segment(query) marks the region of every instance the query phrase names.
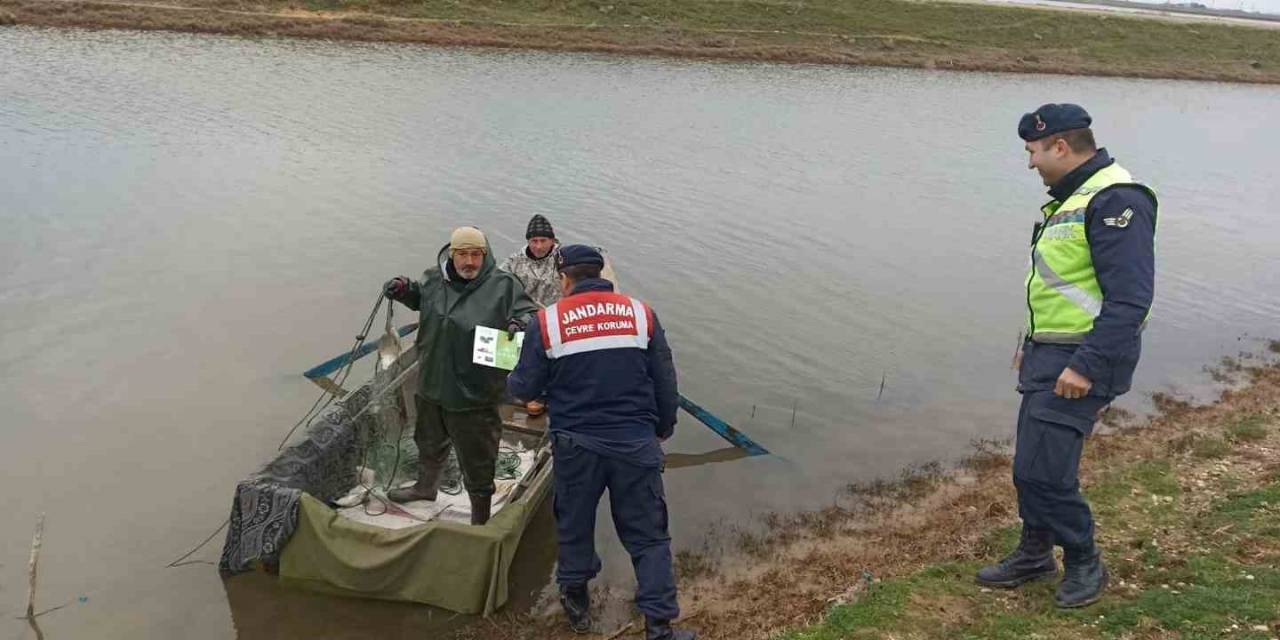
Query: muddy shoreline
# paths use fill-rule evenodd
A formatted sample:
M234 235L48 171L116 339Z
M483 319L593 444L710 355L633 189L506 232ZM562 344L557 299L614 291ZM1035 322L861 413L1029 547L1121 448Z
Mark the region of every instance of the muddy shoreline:
M931 463L903 471L899 478L847 486L841 500L820 511L765 516L762 530L734 529L715 533L703 552L677 554L684 623L705 639L765 640L821 623L832 608L856 602L881 582L914 575L935 566L989 560L1006 552L1007 531L1018 522L1006 442L978 442L955 470ZM1201 406L1167 394L1155 394L1156 415L1139 418L1120 410L1109 412L1088 444L1081 471L1086 490L1118 468L1155 463L1187 466L1188 461L1206 464L1222 459L1257 459L1256 443L1231 445L1230 431L1244 419L1260 419L1280 426L1280 342L1271 342L1268 354L1228 359L1210 371L1214 378L1230 385L1218 400ZM530 613L505 611L494 616L492 625L475 624L453 637L474 640L532 640L536 638L572 638L553 602ZM1280 466L1264 460L1247 468L1262 481L1280 476ZM1124 548L1104 518L1100 523L1101 544L1119 554ZM597 609L621 606L610 602L628 595L597 592ZM609 637L622 627L615 619L595 630L599 637ZM1223 448L1212 461L1203 460L1205 442ZM618 637L638 637L638 620Z

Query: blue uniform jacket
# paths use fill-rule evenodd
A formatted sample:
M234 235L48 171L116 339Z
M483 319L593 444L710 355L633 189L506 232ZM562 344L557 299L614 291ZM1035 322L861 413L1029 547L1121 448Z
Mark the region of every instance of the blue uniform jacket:
M1086 231L1097 279L1103 294L1103 303L1092 330L1079 346L1027 342L1018 387L1023 392L1051 390L1064 369L1069 367L1094 383L1089 395L1109 397L1121 395L1129 390L1141 350L1141 330L1154 296L1154 237L1156 222L1156 204L1144 189L1128 186L1114 186L1099 193L1091 200L1086 213ZM1065 199L1096 172L1114 162L1105 149L1101 149L1088 161L1067 175L1048 191L1055 200ZM1107 224L1107 219L1115 220L1127 210L1134 212L1126 225Z
M508 393L522 401L546 395L551 431L571 434L577 443L600 454L623 458L639 464L660 464L662 455L657 440L669 438L674 431L678 406L676 374L671 351L655 312L653 316L653 333L647 350L625 348L586 352L553 359L548 357L540 339L541 329L537 314L530 321L518 364L507 380ZM589 279L578 282L572 293L612 291L614 286L605 279Z

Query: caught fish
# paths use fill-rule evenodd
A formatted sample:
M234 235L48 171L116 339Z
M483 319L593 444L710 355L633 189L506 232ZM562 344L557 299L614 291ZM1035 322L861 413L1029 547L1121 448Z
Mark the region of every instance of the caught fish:
M385 331L378 341L377 348L378 360L374 369L378 372L387 370L397 361L403 350L400 338L392 323L392 312L391 305L388 305L387 317Z
M403 350L400 338L396 334L394 330L391 330L381 336L378 342L377 352L378 354L378 361L377 370L382 371L388 369L397 361Z

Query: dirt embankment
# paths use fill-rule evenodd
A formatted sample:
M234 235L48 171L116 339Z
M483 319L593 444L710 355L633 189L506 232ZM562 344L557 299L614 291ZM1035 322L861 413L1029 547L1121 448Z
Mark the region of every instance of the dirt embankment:
M726 2L703 0L484 0L462 3L439 0L172 0L168 2L119 2L108 0L0 0L0 24L93 28L160 30L252 36L283 36L324 39L633 54L762 61L915 67L976 71L997 71L1280 83L1280 39L1269 29L978 4L897 0L813 0L790 2Z
M1212 372L1216 379L1234 384L1217 402L1199 407L1169 395L1156 395L1157 415L1141 419L1113 410L1088 442L1081 477L1099 518L1099 538L1112 569L1113 585L1105 602L1073 617L1055 617L1050 604L1053 584L1007 594L977 587L971 579L973 569L1006 553L1016 539L1017 516L1008 455L999 443L979 443L957 471L930 464L907 471L894 481L848 486L845 500L823 511L769 516L761 529L721 532L704 553L681 553L677 559L684 623L709 640L747 640L856 637L1024 637L1022 623L1055 629L1061 638L1107 637L1088 616L1106 607L1119 622L1132 615L1135 637L1179 637L1177 624L1138 615L1153 597L1192 589L1187 568L1208 562L1201 540L1219 538L1230 547L1220 561L1239 567L1242 581L1251 562L1280 562L1280 547L1265 535L1248 537L1249 525L1219 517L1239 502L1257 501L1250 491L1280 491L1280 342L1275 341L1266 355L1227 360ZM538 614L502 612L488 625L476 625L458 637L482 640L571 638L555 605ZM1223 618L1246 632L1265 625L1245 625L1231 603L1224 603ZM617 619L599 627L598 638L608 638L623 628ZM639 637L639 619L616 638ZM1207 594L1229 592L1230 586L1203 584ZM628 594L597 594L609 602ZM1007 636L999 625L1014 625Z

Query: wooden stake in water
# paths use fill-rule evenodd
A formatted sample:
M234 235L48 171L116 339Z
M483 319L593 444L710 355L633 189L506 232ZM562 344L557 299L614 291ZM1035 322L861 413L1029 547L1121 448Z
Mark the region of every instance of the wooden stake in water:
M29 562L29 587L26 620L35 633L38 640L44 640L44 634L36 622L35 601L35 596L37 585L38 560L42 542L45 516L42 512L38 517Z
M29 584L28 601L26 615L28 619L34 620L35 616L35 596L37 584L38 559L42 543L45 514L41 513L38 517L37 523L32 545L29 562Z

